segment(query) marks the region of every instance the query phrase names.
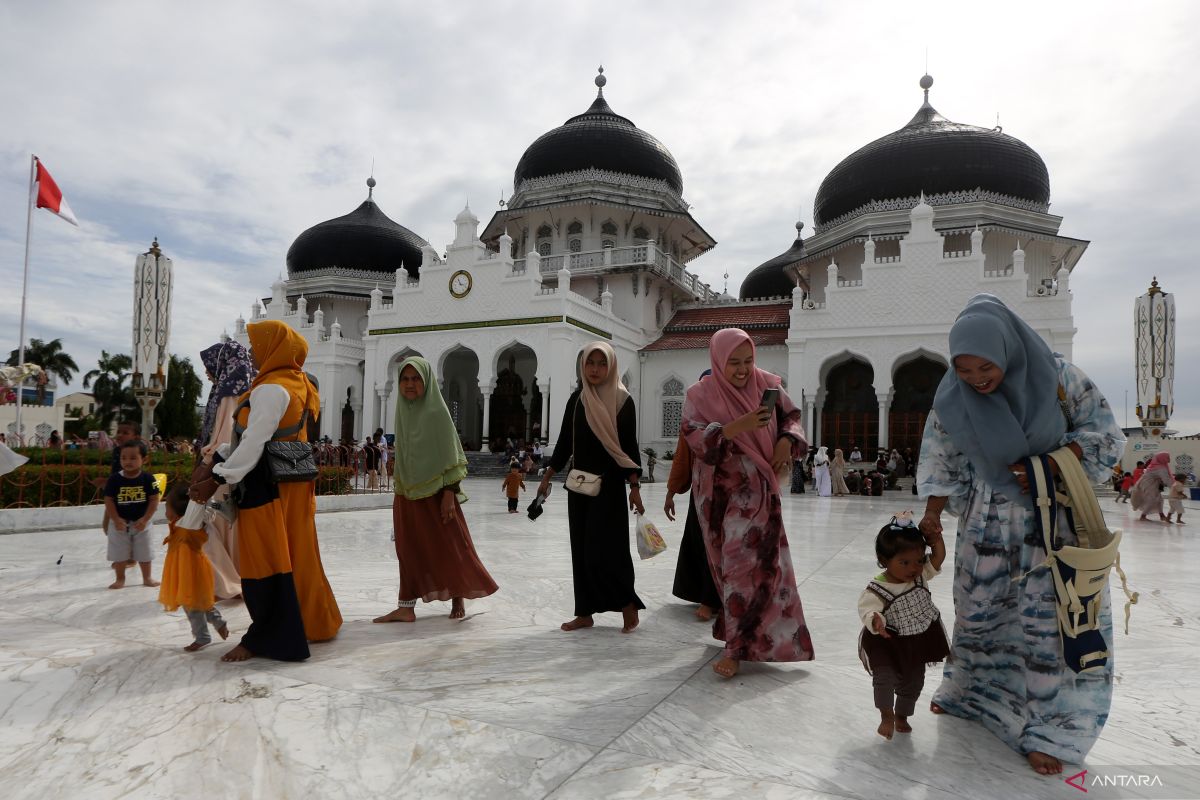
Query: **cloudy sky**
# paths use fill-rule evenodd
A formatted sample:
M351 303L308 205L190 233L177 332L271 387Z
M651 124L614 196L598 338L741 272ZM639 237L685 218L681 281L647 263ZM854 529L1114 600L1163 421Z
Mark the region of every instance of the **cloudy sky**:
M0 277L0 331L6 352L17 345L30 152L43 158L83 225L77 230L41 210L34 216L28 337L59 338L85 371L102 350L129 352L132 263L156 235L176 266L173 350L193 359L270 287L295 236L313 224L348 212L361 202L373 160L380 208L440 248L453 237L452 219L467 200L484 220L511 191L512 170L531 141L590 105L596 65L604 63L612 108L659 138L678 160L693 213L720 245L691 266L718 288L726 270L733 293L748 270L790 246L797 214L811 227L811 205L820 181L846 154L906 123L922 101L918 83L928 61L934 107L954 121L1003 128L1040 152L1051 174L1052 212L1064 217L1062 234L1092 241L1072 280L1077 334L1074 359L1097 380L1122 420L1133 417L1132 303L1154 276L1179 299L1175 428L1200 433L1200 344L1200 269L1194 265L1200 123L1199 3L1007 2L1002 8L957 2L482 2L69 2L0 4Z

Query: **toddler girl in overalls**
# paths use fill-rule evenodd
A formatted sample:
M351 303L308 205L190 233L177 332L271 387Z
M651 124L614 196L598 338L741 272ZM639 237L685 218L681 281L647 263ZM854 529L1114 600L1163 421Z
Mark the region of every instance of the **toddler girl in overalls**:
M939 613L925 583L938 573L945 558L945 546L940 533L923 535L913 523L911 511L895 517L879 531L875 544L877 562L885 570L873 579L859 597L858 611L864 627L860 635L859 656L873 680L875 704L882 718L877 733L890 741L894 732L909 733L912 729L908 721L923 687L926 664L942 661L950 652Z

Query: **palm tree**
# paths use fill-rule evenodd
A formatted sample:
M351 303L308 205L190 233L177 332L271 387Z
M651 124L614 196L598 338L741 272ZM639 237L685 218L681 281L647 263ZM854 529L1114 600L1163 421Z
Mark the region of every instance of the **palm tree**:
M118 414L124 411L130 411L136 408L136 403L133 398L131 388L125 385L125 381L130 377L132 366L131 356L124 354L114 354L110 356L106 350L102 350L98 362L98 368L91 370L84 375L82 388L87 389L94 384L93 392L96 402L96 416L100 419L103 428L107 429Z
M46 372L57 377L64 384L69 383L79 368L70 355L63 351L61 339L57 338L48 342L32 337L25 351L25 362L38 365ZM7 361L8 366L16 366L19 362L19 350L13 349Z

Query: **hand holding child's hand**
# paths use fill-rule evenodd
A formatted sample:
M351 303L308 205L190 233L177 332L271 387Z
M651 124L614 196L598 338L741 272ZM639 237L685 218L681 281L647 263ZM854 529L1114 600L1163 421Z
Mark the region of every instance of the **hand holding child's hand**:
M880 614L875 613L872 620L872 626L874 633L875 633L883 638L892 638L891 634L887 631L884 618Z

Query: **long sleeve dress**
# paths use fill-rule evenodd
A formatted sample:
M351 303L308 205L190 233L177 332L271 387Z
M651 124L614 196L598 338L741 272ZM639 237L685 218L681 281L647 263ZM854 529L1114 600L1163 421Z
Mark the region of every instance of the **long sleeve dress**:
M631 474L640 474L640 470L629 470L619 466L589 427L578 390L568 398L558 441L549 466L557 473L562 473L573 453L575 468L602 476L600 493L593 497L568 491L568 514L576 617L609 611L620 611L632 603L638 609L646 608L634 590L634 570L630 547L629 511L625 485ZM617 412L616 427L622 451L635 463L641 464L636 434L635 404L629 397Z
M1111 702L1114 659L1096 673L1076 674L1065 666L1056 615L1055 589L1048 569L1035 569L1046 557L1027 495L1005 497L982 480L942 426L935 411L930 413L924 432L917 477L920 497L947 497L947 510L959 516L953 577L954 619L951 656L944 669L944 680L932 699L950 714L979 721L1018 753L1039 752L1078 764L1101 733ZM1122 454L1125 440L1105 398L1081 370L1059 358L1059 380L1065 390L1073 429L1066 433L1061 444L1076 443L1083 449L1082 466L1093 483L1102 481ZM1106 594L1100 618L1105 641L1114 648L1111 612ZM1066 544L1075 544L1064 517L1057 526Z
M683 430L693 454L693 498L722 608L714 619L713 636L726 643L725 656L740 661L803 661L813 659L812 639L806 626L782 518L780 497L740 446L724 437L722 426L731 420L704 419L695 403L685 400ZM805 441L799 411L785 393L779 392L780 435L788 434L801 444Z
M243 595L252 621L241 642L252 654L282 660L303 660L309 656L308 641L323 641L336 635L343 621L321 562L315 524L315 487L313 481L274 483L270 479L264 453L265 445L277 429L299 423L305 401L279 384L265 383L249 392L250 408L240 410L238 423L246 428L239 443L226 460L212 469L229 483L240 483L239 516L239 558ZM303 428L297 435L302 442L307 437Z
M690 495L683 537L680 545L672 591L674 596L687 601L702 604L711 609L718 609L721 603L712 574L702 532L697 514L694 495ZM693 456L685 438L681 433L667 482L667 490L675 494L682 494L691 490Z

